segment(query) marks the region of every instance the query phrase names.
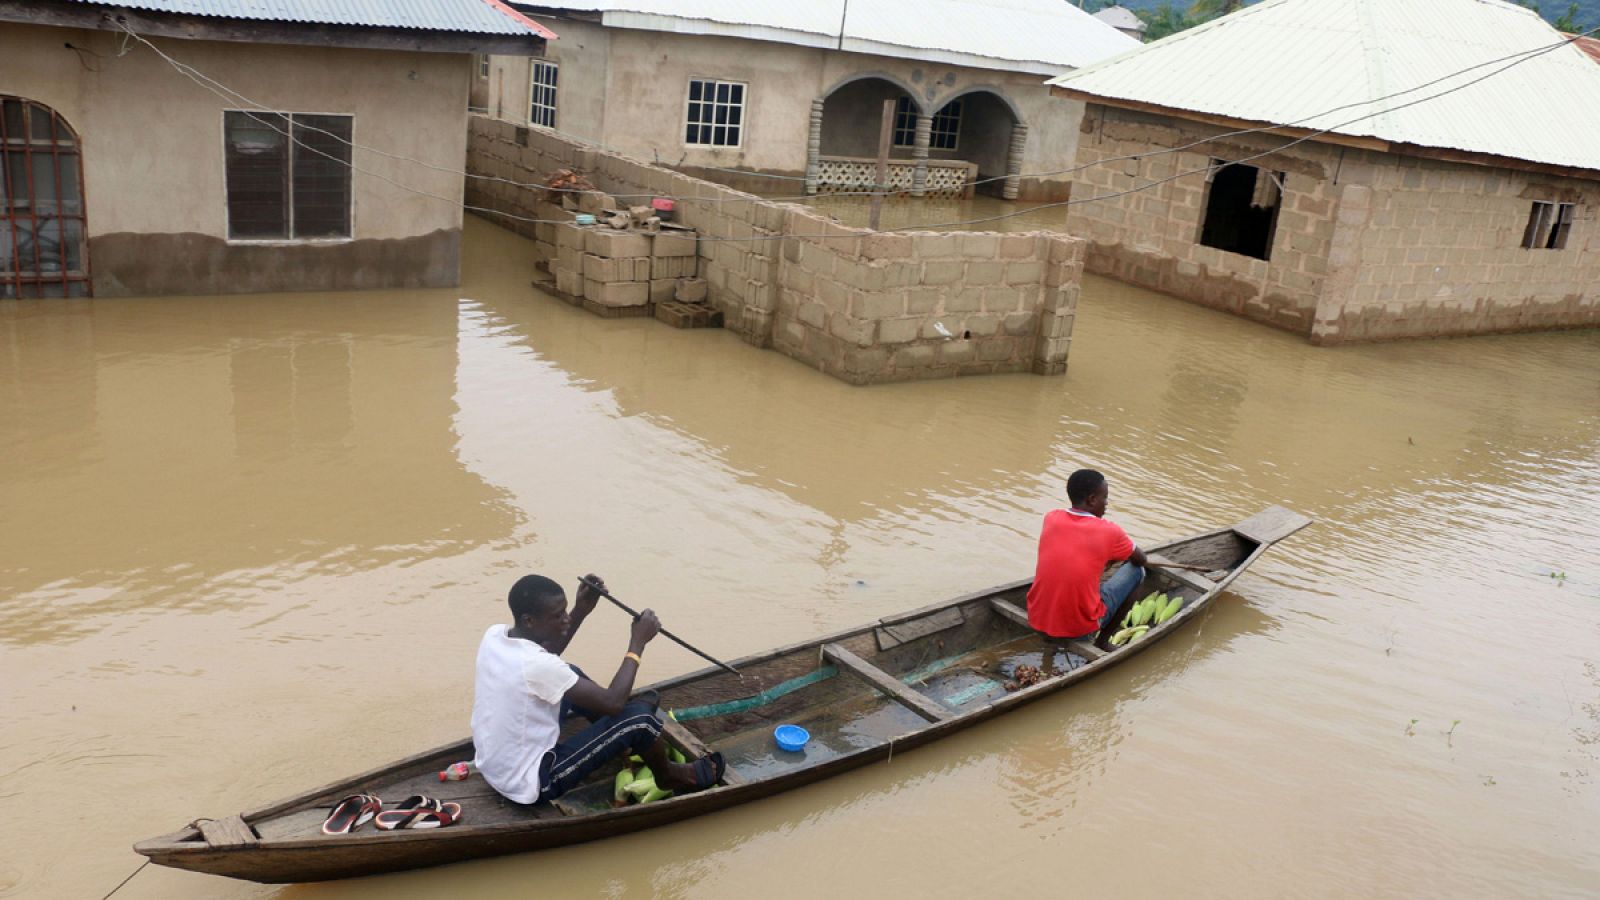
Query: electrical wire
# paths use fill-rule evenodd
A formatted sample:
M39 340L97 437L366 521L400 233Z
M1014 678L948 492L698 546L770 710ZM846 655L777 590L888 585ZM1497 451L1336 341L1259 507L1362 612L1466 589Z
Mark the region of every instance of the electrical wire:
M1415 105L1462 90L1527 61L1600 31L1597 27L1558 42L1473 65L1425 83L1380 97L1343 105L1286 123L1238 130L1204 138L1182 146L1102 159L1067 169L1016 177L1036 177L1049 174L1071 174L1097 165L1148 158L1178 152L1226 138L1271 131L1422 90L1483 67L1510 60L1509 64L1454 87L1393 107L1388 107L1309 133L1280 146L1233 160L1227 160L1182 172L1123 191L1044 204L992 216L942 223L923 223L882 230L886 233L963 227L1005 220L1047 209L1108 200L1148 190L1184 177L1211 173L1227 166L1248 162L1277 153L1358 122ZM473 205L406 185L311 146L247 110L242 113L287 138L294 144L399 188L439 200L462 204L462 208L523 222L538 224L571 224L563 220L538 219ZM197 68L178 62L118 19L118 25L185 76L231 104L243 101L262 111L270 109L200 72ZM543 185L525 183L494 176L483 176L364 146L314 126L301 126L330 136L354 148L451 174L500 182L530 189L547 190ZM786 237L821 238L831 236L797 234L718 238L697 234L697 242L776 240ZM701 167L738 174L759 175L772 174L720 167ZM826 196L881 194L881 190L833 193ZM681 198L692 202L723 203L723 198L695 198ZM785 198L752 198L749 202L783 202ZM583 142L611 152L619 152L587 140ZM644 197L648 194L621 194L616 197ZM797 176L781 176L788 179L804 180Z

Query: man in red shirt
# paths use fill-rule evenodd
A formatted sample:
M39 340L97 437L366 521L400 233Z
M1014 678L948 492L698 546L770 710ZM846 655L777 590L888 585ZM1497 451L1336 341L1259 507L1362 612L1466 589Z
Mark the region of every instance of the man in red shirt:
M1050 638L1067 639L1086 637L1109 626L1144 576L1145 554L1136 547L1121 527L1104 519L1110 490L1103 474L1091 469L1079 469L1068 478L1067 488L1072 507L1067 510L1054 510L1046 515L1040 538L1035 579L1026 599L1030 626ZM1125 561L1129 564L1120 566L1102 585L1101 577L1108 563Z

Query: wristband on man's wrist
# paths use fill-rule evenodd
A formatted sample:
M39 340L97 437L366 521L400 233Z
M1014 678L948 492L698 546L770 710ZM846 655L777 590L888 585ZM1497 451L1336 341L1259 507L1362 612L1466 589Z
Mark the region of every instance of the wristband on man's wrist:
M637 665L642 663L642 658L637 652L630 651L625 654L625 659L632 659Z

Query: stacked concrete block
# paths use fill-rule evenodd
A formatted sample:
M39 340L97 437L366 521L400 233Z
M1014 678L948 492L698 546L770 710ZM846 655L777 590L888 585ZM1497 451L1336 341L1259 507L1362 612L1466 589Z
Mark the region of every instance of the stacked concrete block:
M717 319L752 345L772 348L854 384L1001 372L1058 373L1064 371L1087 244L1081 239L1058 234L881 233L845 226L799 205L777 203L570 141L551 132L530 131L527 148L508 148L509 139L475 129L468 158L526 153L526 166L569 167L584 173L598 188L614 196L650 194L675 197L674 222L694 231L698 239L666 227L647 245L618 246L631 232L608 231L617 237L588 237L608 229L553 226L550 269L570 287L575 277L590 310L653 309L657 317L685 327Z
M583 265L584 287L583 299L585 307L603 315L648 314L650 301L649 282L650 278L652 234L592 226L584 229Z

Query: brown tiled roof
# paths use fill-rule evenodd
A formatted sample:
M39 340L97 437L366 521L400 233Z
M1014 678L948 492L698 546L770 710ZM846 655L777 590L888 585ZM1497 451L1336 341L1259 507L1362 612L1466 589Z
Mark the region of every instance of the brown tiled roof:
M1573 37L1578 48L1582 50L1590 57L1600 64L1600 39L1590 37L1567 35Z

